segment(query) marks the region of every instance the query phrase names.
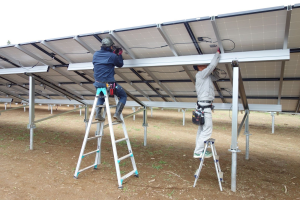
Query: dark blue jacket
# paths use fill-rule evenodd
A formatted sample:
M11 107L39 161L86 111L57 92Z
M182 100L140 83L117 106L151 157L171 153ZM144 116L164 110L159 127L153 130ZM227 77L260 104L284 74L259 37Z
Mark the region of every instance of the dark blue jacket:
M113 53L111 49L101 47L101 50L98 51L94 53L93 59L94 71L94 75L95 81L104 82L115 82L114 75L114 68L115 66L119 67L119 68L123 66L123 59L122 55L117 55Z

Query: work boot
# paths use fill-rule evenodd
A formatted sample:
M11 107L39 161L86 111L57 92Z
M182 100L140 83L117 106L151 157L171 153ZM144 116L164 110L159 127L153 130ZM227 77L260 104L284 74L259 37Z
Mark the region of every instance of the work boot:
M123 109L125 105L123 103L119 102L118 103L116 109L116 111L113 117L115 119L116 119L117 122L122 122L122 118L121 120L120 115L121 114Z
M101 107L97 107L96 109L96 113L95 120L101 121L105 121L105 118L103 118L101 112L102 108Z
M192 157L197 158L202 158L204 154L204 158L208 158L212 157L212 153L208 151L206 151L203 155L203 152L199 153L201 154L194 153L194 156Z

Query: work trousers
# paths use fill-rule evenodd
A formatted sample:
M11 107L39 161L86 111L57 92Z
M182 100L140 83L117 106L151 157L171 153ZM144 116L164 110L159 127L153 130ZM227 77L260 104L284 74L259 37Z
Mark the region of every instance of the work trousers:
M206 108L204 109L205 115L205 123L204 125L200 125L198 128L196 139L196 146L194 152L194 153L199 154L204 151L204 141L208 140L211 137L213 128L212 119L212 117L211 108ZM200 105L202 106L206 106L211 104L204 103Z
M119 99L119 102L123 103L124 105L126 104L127 96L126 92L123 89L119 84L116 84L116 94ZM94 82L96 83L93 84L96 88L97 91L97 88L106 88L106 87L105 83ZM99 98L97 104L98 105L103 105L105 101L105 98Z

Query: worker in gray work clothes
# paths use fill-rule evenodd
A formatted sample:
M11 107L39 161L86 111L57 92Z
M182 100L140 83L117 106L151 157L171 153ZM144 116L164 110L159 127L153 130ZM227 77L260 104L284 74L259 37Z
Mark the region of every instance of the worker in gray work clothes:
M96 88L106 88L107 83L115 85L116 94L119 99L116 109L116 111L113 117L115 119L119 122L122 122L120 115L126 103L127 97L126 93L120 85L115 82L114 76L115 72L114 71L115 66L119 68L123 67L123 63L122 50L121 48L117 48L113 46L114 44L111 38L107 37L102 40L102 45L100 50L96 52L93 57L94 73L95 83L93 84ZM95 120L102 121L106 119L101 116L101 112L102 108L98 106L96 112ZM97 104L98 105L103 105L105 100L104 98L99 98Z
M208 158L212 156L212 153L208 151L204 152L204 141L208 140L211 136L213 127L212 120L212 105L215 95L214 90L214 86L212 81L218 80L219 78L217 71L215 69L219 62L220 58L220 51L218 50L214 56L211 62L208 66L206 65L193 65L194 69L198 71L196 75L196 82L195 86L197 94L197 102L196 109L204 111L204 121L205 121L203 125L199 125L197 133L196 142L196 146L194 152L194 158L199 158L203 157Z

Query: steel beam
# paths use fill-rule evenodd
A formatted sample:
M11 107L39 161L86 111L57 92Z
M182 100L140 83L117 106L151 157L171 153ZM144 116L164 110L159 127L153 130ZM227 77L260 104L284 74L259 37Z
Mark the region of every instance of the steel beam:
M145 82L146 85L160 97L165 101L167 102L167 101L157 90L152 87L152 85L148 84L150 83ZM145 81L145 80L139 73L134 70L135 69L130 68L130 69L140 80Z
M249 114L250 114L249 110L244 111L247 113L248 113L245 124L245 130L244 134L246 137L246 146L245 159L248 160L249 160L249 136L251 135L249 131Z
M10 103L14 100L12 98L0 98L0 103Z
M288 5L287 8L286 18L285 31L284 40L283 49L287 49L288 43L288 39L290 27L291 16L292 12L292 5Z
M237 165L237 152L239 151L238 148L237 144L238 130L238 110L239 112L238 105L239 83L239 76L240 72L239 71L239 67L233 67L233 87L232 92L233 90L232 99L232 134L230 151L232 152L232 156L231 175L231 190L234 192L236 192L236 183Z
M28 100L27 100L24 98L23 98L19 95L14 94L0 88L0 92L5 93L3 94L9 95L18 99L28 102Z
M212 16L211 18L211 22L215 35L217 39L220 50L223 55L225 52L222 44L222 40L221 40L219 32L216 24L215 17L216 16Z
M84 85L78 81L74 78L73 78L70 76L65 72L64 73L64 69L57 68L53 67L52 69L60 74L74 82L82 87L88 91L89 91L94 94L96 91L91 89L88 87Z
M132 59L136 59L137 58L136 56L126 44L114 31L109 31L109 35L125 50Z
M52 45L48 42L47 43L44 39L42 42L41 40L41 44L42 44L52 51L56 54L63 58L65 60L69 63L72 63L72 60L63 54L58 51L60 50L58 50Z
M0 69L0 75L16 74L33 73L39 73L48 72L49 70L49 66L37 66L33 67L29 67L15 68L10 68Z
M174 102L177 102L176 98L174 96L171 92L172 91L170 91L165 87L163 83L161 83L149 69L145 68L144 67L144 71L146 71L149 75L162 89L172 98Z
M282 90L284 75L285 65L285 61L282 61L281 68L280 81L279 85L278 98L278 104L281 104L281 100Z
M29 123L27 127L29 130L30 128L30 150L33 150L33 142L34 130L36 127L34 123L35 115L35 81L34 77L30 76L29 77L30 86L29 95Z
M185 27L195 47L198 53L198 54L202 55L203 54L199 45L196 38L195 37L190 26L188 22L184 22Z
M174 56L178 56L179 55L174 46L171 40L166 33L161 25L162 24L157 24L157 29L161 35L164 39L165 41L168 45L170 49L174 55Z
M23 67L21 63L17 60L16 60L9 56L5 54L0 51L0 55L1 57L0 58L7 62L8 62L13 65L17 67L22 66Z
M49 82L34 74L27 74L25 75L32 76L38 81L59 92L66 96L79 102L83 104L85 104L81 98L76 96L73 94L57 86L52 83L49 83Z
M233 60L235 61L232 61L232 67L234 68L238 68L239 70L238 69L239 74L238 78L239 82L238 84L239 84L238 88L239 90L240 98L244 107L245 110L248 110L249 109L248 105L247 98L244 87L242 78L241 73L239 68L239 64L237 60Z
M17 44L16 46L15 44L15 47L31 57L38 61L44 65L52 66L52 64L50 62L46 61L45 60L40 58L34 54L27 50L23 47Z
M95 52L94 50L83 41L77 36L76 35L73 39L78 42L78 43L92 54L96 53Z
M138 59L124 60L124 64L123 68L134 68L155 67L170 66L197 65L208 65L211 61L214 55L215 54L207 54L203 55L196 55L172 57L148 58ZM235 52L222 54L221 58L219 63L230 63L234 60L239 60L240 63L245 62L252 62L275 61L281 61L290 59L290 53L288 49L281 49L277 50L252 51L246 52ZM74 63L69 65L68 70L89 70L93 69L93 62L87 62L85 63Z
M287 7L286 21L285 28L285 33L284 40L283 49L287 49L288 43L288 39L290 27L291 16L292 10L292 6L290 5L288 6ZM282 103L281 102L281 97L283 81L285 66L285 61L282 61L281 70L280 81L278 95L278 104Z
M128 79L119 71L116 69L115 72L116 74L120 76L120 77L134 88L141 94L146 98L149 100L151 100L151 98L149 98L149 96L143 92L143 91L138 88L140 87L138 87Z

